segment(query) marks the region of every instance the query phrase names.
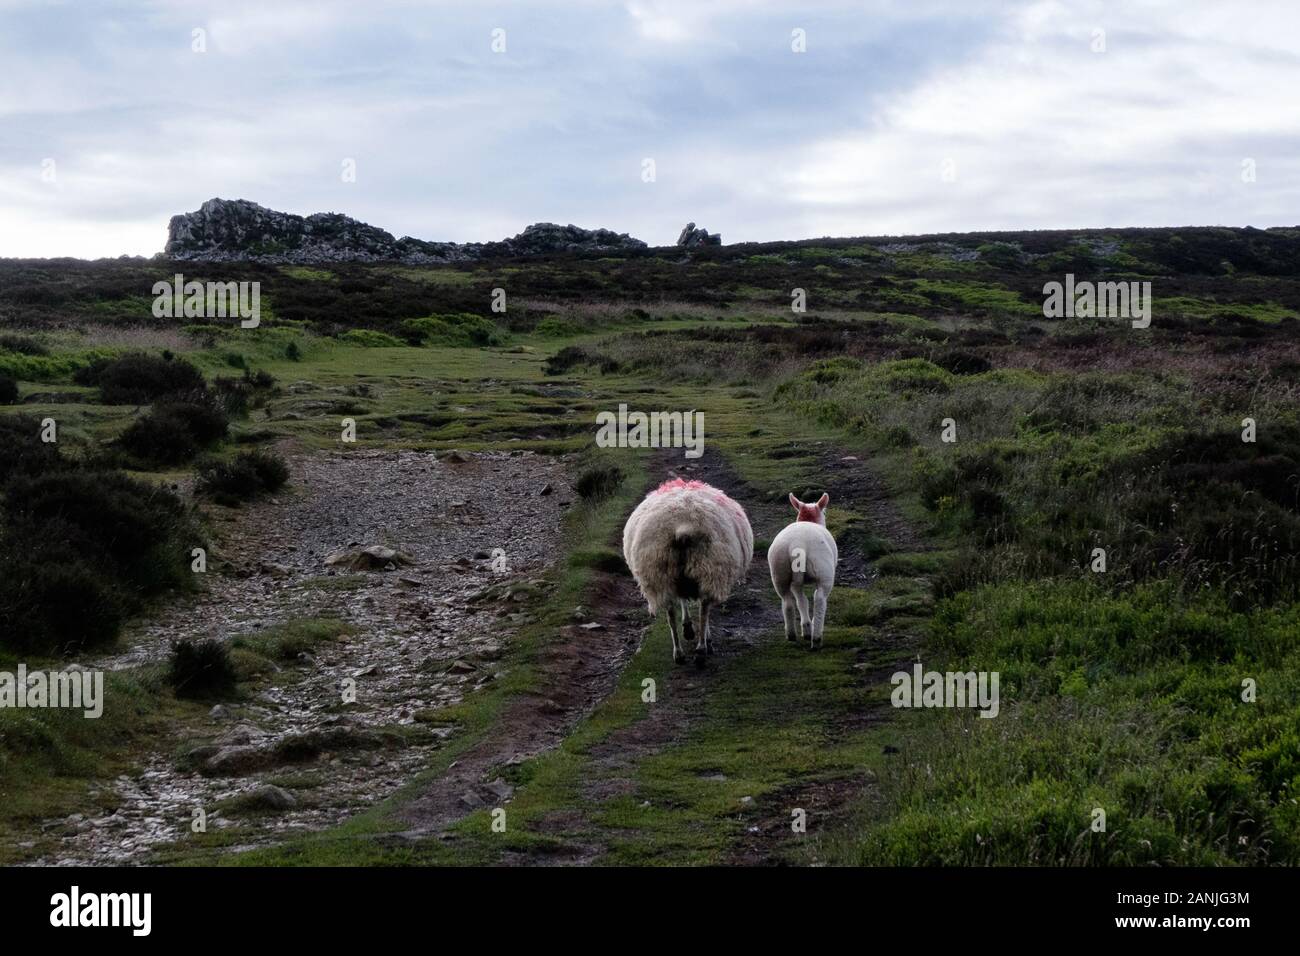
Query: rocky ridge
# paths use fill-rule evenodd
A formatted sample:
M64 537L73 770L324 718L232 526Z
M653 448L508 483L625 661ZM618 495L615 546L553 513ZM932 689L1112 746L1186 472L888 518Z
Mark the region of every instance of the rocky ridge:
M586 229L571 224L535 223L510 239L487 243L430 242L409 237L396 238L385 230L337 213L317 213L306 217L269 209L251 201L214 198L203 203L199 210L171 217L163 256L172 260L209 262L256 261L277 264L300 264L347 261L393 261L411 264L431 264L563 253L623 253L647 248L646 242L606 229Z

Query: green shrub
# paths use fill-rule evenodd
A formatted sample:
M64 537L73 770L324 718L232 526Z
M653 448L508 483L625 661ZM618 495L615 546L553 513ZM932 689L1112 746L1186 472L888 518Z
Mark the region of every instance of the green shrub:
M534 329L537 334L549 337L565 337L580 334L587 330L583 325L571 319L551 316L540 321Z
M593 361L591 354L585 349L579 346L566 346L547 359L544 370L546 375L557 375L565 373Z
M351 329L339 337L340 341L350 344L368 348L391 347L402 347L408 344L404 341L386 333L368 329Z
M180 464L190 460L198 453L198 445L178 418L152 413L136 419L118 439L118 444L142 466L168 466Z
M167 680L177 697L192 699L212 698L229 696L236 688L237 674L228 648L222 641L212 639L199 641L184 639L173 644L167 670Z
M402 325L407 334L419 344L458 347L471 347L494 346L503 343L505 336L501 329L492 322L480 316L469 313L450 313L405 320Z
M961 350L950 350L935 356L933 360L934 364L955 375L974 375L989 371L993 368L992 363L985 357L977 353Z
M112 353L105 349L96 349L80 352L55 355L28 354L0 349L0 372L22 381L52 381L66 379L94 363L110 360Z
M14 475L51 473L67 464L58 450L57 444L42 442L40 438L42 427L39 419L25 414L0 416L0 467L0 488Z
M123 589L133 596L147 596L189 582L187 554L195 542L184 505L172 492L160 486L150 485L114 471L79 468L66 468L52 473L18 474L4 488L3 511L8 523L5 545L31 548L39 543L42 553L58 548L120 580Z
M151 413L135 420L119 439L120 446L142 464L162 466L180 464L193 458L202 447L209 446L227 436L229 421L224 411L210 402L172 402L155 406Z
M77 384L99 386L104 404L147 404L159 398L204 390L205 385L202 373L194 366L183 360L166 358L140 353L133 353L113 359L96 360L73 375Z
M3 647L15 652L64 655L111 642L117 635L124 618L124 608L113 578L68 554L53 554L40 550L40 543L14 542L0 547L0 619L8 622L4 630Z
M45 356L49 354L49 350L38 340L30 337L12 333L0 334L0 350L33 356Z
M6 647L26 652L65 653L113 640L125 616L138 608L144 598L191 583L186 556L198 542L182 503L168 491L143 484L118 472L80 468L65 461L51 445L42 445L22 423L11 453L4 458L3 487L0 491L0 620L22 623L18 628L5 627L1 640ZM0 433L11 423L0 421Z
M280 457L270 452L256 450L242 453L229 460L208 459L198 466L198 490L224 505L233 506L262 494L276 491L287 482L289 475L288 467Z
M276 379L264 370L254 371L246 368L240 378L218 377L213 380L213 389L219 397L226 412L230 415L243 415L251 407L258 407L264 404L267 397L275 391Z
M228 435L229 420L224 411L211 402L178 402L155 406L153 414L178 420L199 445L208 445L224 439Z

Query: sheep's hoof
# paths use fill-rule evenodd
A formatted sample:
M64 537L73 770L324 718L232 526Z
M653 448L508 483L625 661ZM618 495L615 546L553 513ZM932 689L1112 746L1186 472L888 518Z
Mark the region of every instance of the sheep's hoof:
M708 642L710 643L706 644L705 651L707 655L711 655L714 653L715 649L713 642Z
M786 633L786 641L793 643L798 643L799 639L795 634L791 633Z
M809 647L810 651L816 651L820 650L822 645L820 641L811 641Z

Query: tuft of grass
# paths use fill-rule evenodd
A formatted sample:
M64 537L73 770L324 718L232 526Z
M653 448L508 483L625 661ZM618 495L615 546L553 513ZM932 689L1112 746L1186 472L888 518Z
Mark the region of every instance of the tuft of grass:
M183 639L172 644L167 670L167 681L178 698L203 699L229 697L236 689L237 673L226 644L218 640L196 640Z
M581 498L589 500L599 501L609 497L621 486L626 476L624 472L618 465L602 464L588 468L581 473L575 483L575 489Z
M231 647L249 650L270 660L285 662L296 660L301 654L315 650L321 644L354 633L354 628L344 621L334 618L315 618L283 622L258 633L239 635L231 640Z

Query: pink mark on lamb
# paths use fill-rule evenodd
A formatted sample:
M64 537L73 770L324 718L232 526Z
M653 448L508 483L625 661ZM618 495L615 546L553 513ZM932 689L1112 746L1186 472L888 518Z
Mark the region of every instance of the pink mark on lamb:
M819 508L816 504L808 504L800 502L796 521L801 522L808 522L821 523L821 512Z

